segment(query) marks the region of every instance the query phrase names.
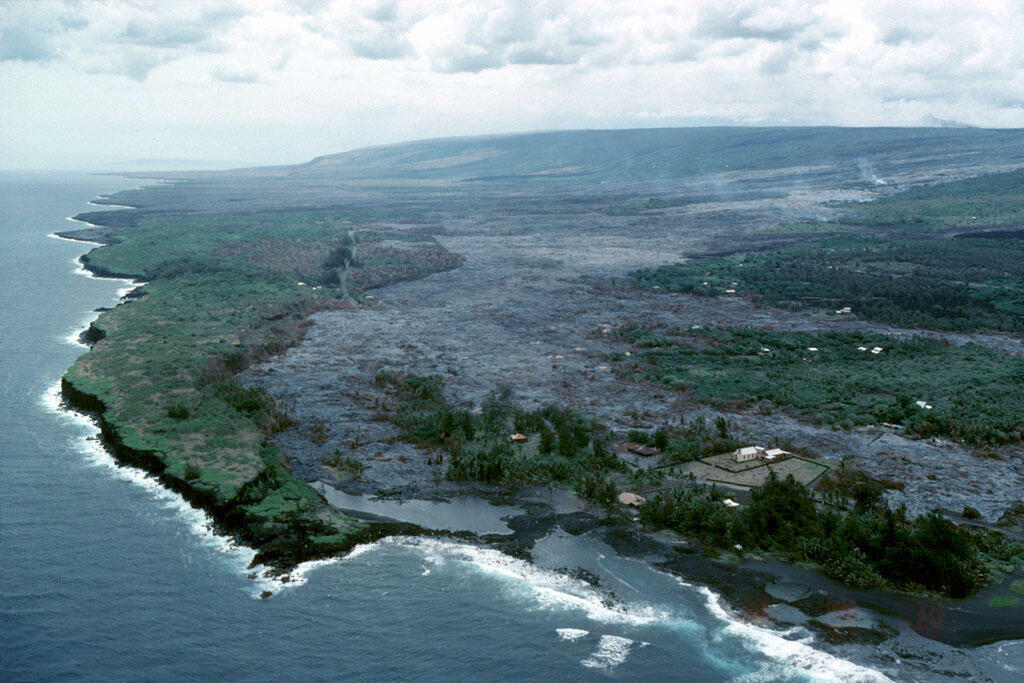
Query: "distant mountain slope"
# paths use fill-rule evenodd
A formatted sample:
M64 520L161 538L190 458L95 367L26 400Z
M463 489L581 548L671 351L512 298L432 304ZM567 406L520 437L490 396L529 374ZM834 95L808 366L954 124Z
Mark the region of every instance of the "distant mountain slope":
M426 140L323 156L285 171L289 177L341 179L390 179L523 181L541 179L582 182L668 180L706 173L801 166L834 165L881 156L888 158L957 157L984 155L1011 163L1024 163L1024 130L949 129L945 128L749 128L723 127L540 132L527 134Z
M232 213L317 207L365 205L373 215L382 216L398 201L426 199L422 190L443 191L433 196L443 208L455 198L502 196L507 202L516 197L556 193L617 195L623 204L634 198L668 197L670 201L700 202L747 199L774 193L867 190L883 195L902 189L1024 167L1024 130L951 129L947 128L719 127L546 132L424 140L321 156L303 164L216 171L147 171L131 176L183 181L190 185L187 202L173 184L119 193L105 202L135 206L153 216L159 213ZM138 217L133 211L103 216L101 222L110 225L132 224Z

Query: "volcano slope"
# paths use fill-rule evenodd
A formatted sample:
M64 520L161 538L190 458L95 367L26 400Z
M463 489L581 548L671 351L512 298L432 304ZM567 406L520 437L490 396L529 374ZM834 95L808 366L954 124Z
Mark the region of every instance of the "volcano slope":
M67 375L66 394L103 414L108 437L164 476L282 567L307 557L340 552L357 540L390 530L334 512L304 482L325 478L356 490L429 497L461 490L464 485L445 481L452 454L412 443L394 415L396 398L381 375L440 376L445 400L472 413L504 388L525 411L552 404L598 422L615 446L632 431L673 430L683 420L723 418L734 442L781 443L830 463L851 462L872 478L893 483L885 495L915 512L973 507L990 523L1012 510L1024 476L1019 436L988 444L911 437L873 422L849 425L812 419L780 401L717 399L642 372L651 359L624 330L673 331L724 327L782 332L918 335L991 349L1015 363L1022 350L1020 334L999 329L918 329L854 315L822 315L820 310L770 307L738 284L712 296L648 284L633 273L705 256L771 252L812 245L837 235L945 241L954 232L935 207L922 224L860 210L860 203L900 196L900 190L1013 171L1024 164L1024 132L917 129L667 129L635 131L591 131L428 141L322 157L303 165L203 174L160 174L167 182L105 200L136 209L81 215L95 226L73 236L107 243L85 259L97 273L127 275L147 281L142 297L99 318L95 346ZM971 231L1013 222L1016 214L1004 206L969 224ZM184 359L164 347L200 349Z

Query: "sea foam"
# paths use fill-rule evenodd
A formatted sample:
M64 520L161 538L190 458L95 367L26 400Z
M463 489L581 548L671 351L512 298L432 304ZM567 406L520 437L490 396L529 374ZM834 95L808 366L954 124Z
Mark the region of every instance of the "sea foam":
M113 477L144 490L153 502L172 512L174 518L184 525L197 545L222 556L237 574L251 579L250 592L254 598L267 597L283 590L305 584L311 571L335 563L336 559L316 560L300 564L287 573L279 575L263 565L252 565L257 551L238 542L232 537L219 532L213 520L202 510L194 507L179 494L167 488L156 478L142 469L118 463L104 444L95 421L87 415L65 408L58 383L46 390L40 401L41 405L75 427L78 432L73 438L72 445L82 455L84 464L90 467L103 468Z
M641 626L662 622L672 618L670 612L645 604L615 604L602 593L587 583L555 571L547 570L490 548L424 537L391 537L377 542L377 546L394 546L408 548L421 553L426 564L436 566L459 564L501 581L510 595L528 600L532 608L560 612L579 612L596 623Z
M601 635L597 650L587 658L581 661L582 665L589 668L596 668L611 669L616 667L626 660L634 643L632 639L619 636L607 635Z
M558 628L556 631L561 639L565 641L574 642L583 638L589 635L589 631L583 629L573 628Z
M720 596L705 586L694 586L679 579L681 585L698 590L704 597L710 613L725 624L721 634L738 637L747 649L769 656L771 662L758 670L740 677L738 681L771 681L791 677L796 671L815 681L841 681L849 683L892 681L880 672L853 663L817 649L808 644L810 638L791 640L785 637L796 631L778 632L741 621L731 616L722 604Z
M40 405L74 427L77 433L73 438L73 446L81 454L86 465L105 469L114 477L144 490L154 502L171 511L176 519L183 523L199 545L224 556L237 573L252 578L252 597L264 597L286 588L303 585L312 570L334 563L335 559L319 560L302 563L285 574L277 574L265 566L252 564L256 554L255 550L236 541L233 537L219 533L213 520L202 510L194 507L179 494L167 488L157 479L142 469L118 463L104 445L97 425L92 417L69 408L64 404L59 381L45 391L39 400ZM132 290L147 283L126 278L110 278L98 276L86 269L77 257L73 262L77 266L75 273L88 278L120 281L126 284L116 290L115 298L122 300ZM63 338L66 343L82 347L80 335L100 314L91 312ZM55 239L97 245L101 243L50 234ZM85 221L68 216L69 220L96 227ZM112 208L116 205L101 205Z

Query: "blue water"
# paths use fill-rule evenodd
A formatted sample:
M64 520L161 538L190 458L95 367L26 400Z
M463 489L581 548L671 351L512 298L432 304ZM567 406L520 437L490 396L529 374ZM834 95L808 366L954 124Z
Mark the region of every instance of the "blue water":
M272 584L247 569L253 553L212 532L203 516L135 470L117 467L106 454L87 420L56 408L56 388L62 373L84 349L73 341L98 306L113 305L125 282L87 278L74 260L90 246L47 237L75 226L64 218L85 209L94 196L134 186L134 182L96 175L0 174L0 272L4 319L0 342L0 680L257 680L303 679L390 680L730 680L881 679L867 656L867 668L824 652L805 631L786 632L748 625L729 617L712 592L655 571L641 562L620 557L595 539L556 534L538 543L535 566L481 547L434 539L394 538L360 548L346 559L302 568L286 586ZM613 603L586 584L543 567L583 566L597 573L619 598ZM264 589L275 590L271 599L257 598Z

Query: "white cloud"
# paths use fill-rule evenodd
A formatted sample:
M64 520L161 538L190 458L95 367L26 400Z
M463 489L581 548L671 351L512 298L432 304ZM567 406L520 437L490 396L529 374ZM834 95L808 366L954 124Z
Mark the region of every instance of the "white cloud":
M994 126L1024 126L1024 51L1024 18L1017 0L780 0L776 2L694 0L684 3L600 0L445 1L441 0L383 0L319 2L269 0L265 2L171 3L112 3L0 2L0 126L28 132L41 119L83 134L69 138L83 156L105 134L116 144L143 131L154 146L163 131L172 131L183 156L198 157L208 150L251 156L251 162L293 160L355 146L426 136L594 126L667 125L698 122L915 125L944 119ZM32 150L17 148L24 136L8 135L0 145L0 158L16 159L42 154L44 138ZM158 150L141 156L167 156Z
M24 62L47 61L58 57L57 39L61 33L74 33L88 26L88 20L75 12L75 7L59 6L51 6L43 7L21 3L2 3L0 7L0 61L20 61Z

